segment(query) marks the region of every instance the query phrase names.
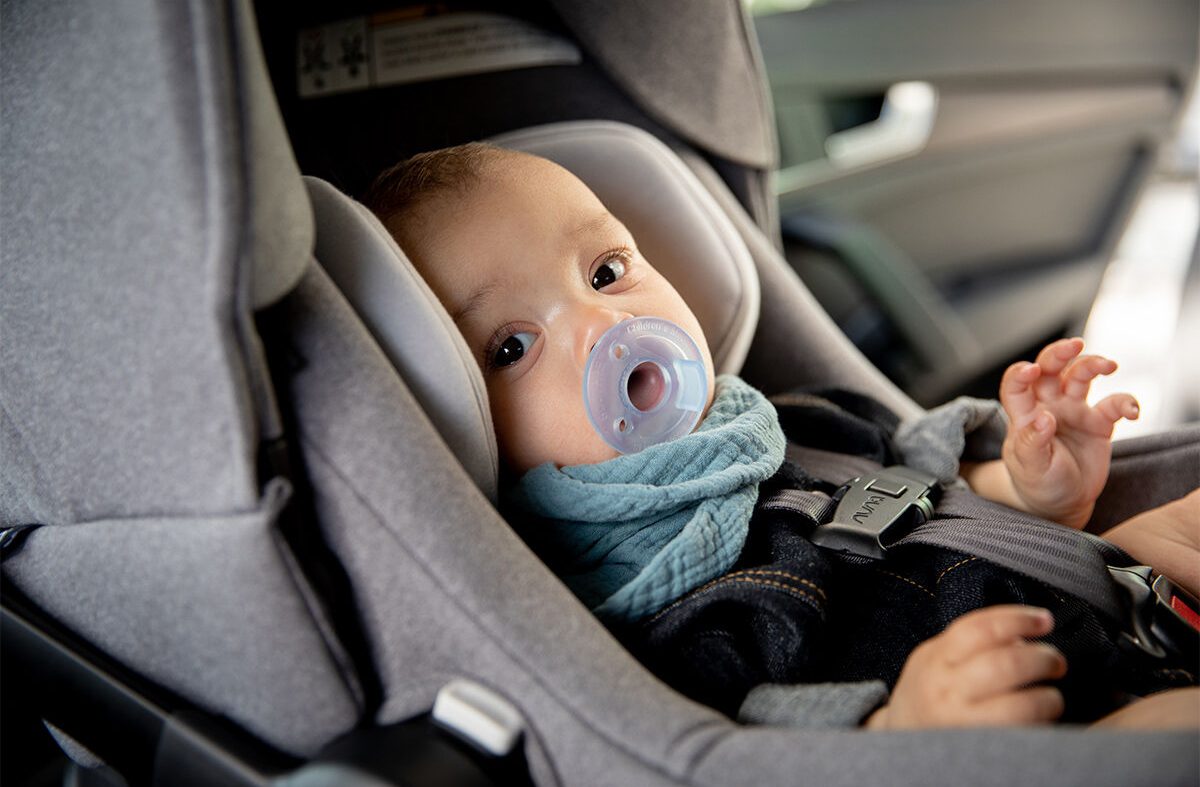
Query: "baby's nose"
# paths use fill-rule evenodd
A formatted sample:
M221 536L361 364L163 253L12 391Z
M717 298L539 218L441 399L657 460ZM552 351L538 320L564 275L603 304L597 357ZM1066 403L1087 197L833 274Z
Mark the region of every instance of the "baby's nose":
M631 313L605 308L593 308L585 314L580 326L579 357L580 362L585 363L591 351L603 334L613 326L625 320L634 318Z

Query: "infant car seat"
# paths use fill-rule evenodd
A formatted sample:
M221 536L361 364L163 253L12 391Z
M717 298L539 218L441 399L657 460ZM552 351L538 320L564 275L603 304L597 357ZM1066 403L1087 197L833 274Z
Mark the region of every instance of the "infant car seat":
M972 783L1189 784L1200 765L1189 733L1122 734L1059 728L872 733L745 727L676 694L643 669L514 535L494 509L496 457L482 380L448 317L375 218L327 181L301 179L275 108L246 3L120 1L102 6L5 2L3 263L0 273L0 521L3 528L4 670L32 687L31 707L79 762L108 765L131 784L367 784L529 780L537 784L929 784ZM554 158L588 182L698 311L721 371L739 371L767 390L820 381L872 393L903 413L917 411L839 336L717 173L696 155L685 160L646 132L606 121L517 130L494 141ZM1139 504L1172 495L1194 482L1199 441L1194 431L1119 447L1113 488L1138 482ZM416 724L432 711L447 734Z

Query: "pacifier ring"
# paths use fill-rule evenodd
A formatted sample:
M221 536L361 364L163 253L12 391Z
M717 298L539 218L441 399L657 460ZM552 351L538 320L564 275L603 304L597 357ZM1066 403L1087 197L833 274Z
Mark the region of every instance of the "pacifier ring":
M684 436L695 428L707 403L708 381L701 352L694 339L679 326L665 319L653 317L637 317L620 322L606 331L592 348L585 367L583 385L584 404L590 423L604 441L622 453L631 453L651 445Z

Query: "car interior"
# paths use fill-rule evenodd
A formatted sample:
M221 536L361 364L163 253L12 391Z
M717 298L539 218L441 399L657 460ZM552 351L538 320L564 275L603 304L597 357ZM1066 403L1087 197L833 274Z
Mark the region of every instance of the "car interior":
M831 2L764 18L757 31L774 98L781 158L776 184L786 257L838 324L877 366L926 407L961 393L994 396L999 373L1014 358L1027 357L1048 339L1080 332L1104 271L1154 165L1158 149L1175 129L1196 68L1195 4L1179 2L1145 4L1008 2L1000 4L921 2L904 4Z
M718 371L736 372L766 393L829 385L868 394L902 416L981 386L1007 364L1079 322L1153 157L1192 89L1199 10L1189 2L1009 4L832 2L778 15L778 26L756 25L744 4L720 2L322 2L117 0L103 4L3 0L0 321L0 550L3 560L3 782L20 785L737 784L992 784L1196 784L1200 755L1186 730L1130 734L1065 726L880 733L740 724L671 690L635 660L513 532L496 509L499 462L483 378L451 319L380 222L358 200L379 170L412 153L478 139L548 157L578 175L628 228L701 319ZM1200 469L1200 424L1115 444L1113 467L1092 531L1190 490ZM950 25L975 32L938 47L932 38Z

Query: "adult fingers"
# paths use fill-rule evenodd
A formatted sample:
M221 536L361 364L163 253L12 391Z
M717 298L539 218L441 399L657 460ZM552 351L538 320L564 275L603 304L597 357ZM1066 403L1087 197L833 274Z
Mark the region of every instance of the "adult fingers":
M1027 362L1018 362L1009 366L1001 380L999 393L1001 403L1015 429L1027 424L1035 417L1037 400L1032 385L1041 375L1040 366Z
M1086 398L1092 380L1099 375L1108 375L1116 370L1118 364L1110 359L1095 355L1084 355L1071 360L1062 375L1062 391L1066 396L1080 400Z
M1037 357L1036 362L1042 370L1044 376L1058 376L1070 361L1082 351L1084 344L1082 338L1074 337L1053 342L1041 350Z
M1056 688L1048 686L1037 686L991 697L971 706L967 714L972 725L1017 725L1047 723L1054 721L1062 715L1065 705L1061 692Z
M1060 678L1067 672L1066 658L1055 648L1044 643L1019 640L1014 642L977 653L963 662L956 672L958 686L968 700L980 700L1043 681Z
M922 644L922 649L927 644L938 642L938 656L948 664L957 664L977 653L1020 638L1038 637L1048 633L1053 629L1053 618L1050 612L1043 608L1014 604L985 607L971 612L955 620L942 634Z

